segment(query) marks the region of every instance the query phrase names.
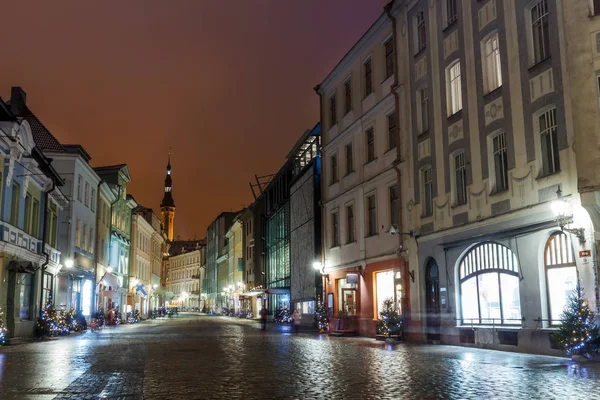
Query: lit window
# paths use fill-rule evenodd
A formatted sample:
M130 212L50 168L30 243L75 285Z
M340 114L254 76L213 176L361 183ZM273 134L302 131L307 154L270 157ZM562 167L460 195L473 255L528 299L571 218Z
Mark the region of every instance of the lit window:
M536 4L532 6L530 10L531 16L532 31L533 51L533 56L534 64L538 63L550 56L549 24L548 13L548 7L547 0L539 0Z
M464 152L460 152L454 156L455 180L455 197L456 205L461 205L466 204L467 200L467 191L466 170L465 157Z
M552 109L543 113L538 117L539 131L541 143L542 161L542 168L543 176L553 174L560 171L560 166L557 131L556 114L556 109Z
M484 89L485 93L489 93L502 85L501 59L500 55L498 33L492 34L492 36L485 40L482 46L483 54L483 67Z
M509 248L495 243L482 243L472 248L462 259L459 265L460 297L463 324L516 325L521 325L521 313L519 291L519 269L517 257Z
M574 290L578 281L578 276L572 244L569 236L561 232L552 235L548 240L545 247L544 258L546 269L550 320L551 325L560 323L560 315L564 310L566 306L568 297Z
M381 315L380 315L384 308L383 304L386 299L392 299L396 305L394 282L394 271L386 271L382 272L375 273L376 289L375 312L375 317L380 319Z
M448 87L447 91L448 99L447 98L448 106L448 115L452 115L456 113L462 109L462 100L461 79L461 75L460 62L458 61L453 64L447 68L446 72L447 86Z

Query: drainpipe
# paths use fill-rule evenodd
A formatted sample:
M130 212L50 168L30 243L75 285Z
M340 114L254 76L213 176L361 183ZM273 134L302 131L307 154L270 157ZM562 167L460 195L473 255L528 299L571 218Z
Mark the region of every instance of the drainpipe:
M92 314L91 318L95 318L94 316L98 309L98 303L96 298L97 294L97 286L98 266L99 240L99 229L98 229L100 222L99 210L100 200L100 191L101 185L103 182L102 180L97 184L96 201L96 205L95 209L96 215L95 241L94 250L95 248L94 257L94 277L93 281L94 283L92 291L92 295L94 310L91 310Z
M46 268L50 261L49 256L45 249L46 241L47 222L49 194L54 191L56 187L54 179L51 179L52 185L50 189L44 192L44 211L43 218L42 241L42 253L45 257L45 261L41 264L41 274L40 293L39 310L40 314L43 306L44 275Z
M402 174L400 168L400 164L404 161L402 155L400 131L400 100L398 91L400 87L399 82L399 49L397 37L397 21L392 12L393 0L384 6L384 9L386 14L392 22L392 38L394 46L394 52L395 58L393 66L394 81L390 89L394 97L395 103L396 133L396 159L393 166L397 173L398 209L398 229L399 251L404 249L405 244L403 237L403 221L402 182ZM410 318L409 297L410 283L408 277L409 266L407 262L401 260L404 267L402 274L404 281L405 294L402 300L403 313L407 321Z
M321 252L320 256L321 260L321 268L320 275L321 284L321 294L322 298L321 300L325 308L326 288L325 279L323 275L325 268L325 264L324 249L326 248L325 239L325 227L327 226L325 213L322 201L323 199L323 193L325 193L324 182L325 170L325 157L322 157L323 138L325 130L325 123L323 109L323 96L320 84L314 87L314 90L319 97L320 132L321 131L319 139L319 145L318 152L320 160L320 169L321 173L320 180L320 198L319 202L321 217L321 227L320 231L321 237ZM328 303L326 306L331 307Z

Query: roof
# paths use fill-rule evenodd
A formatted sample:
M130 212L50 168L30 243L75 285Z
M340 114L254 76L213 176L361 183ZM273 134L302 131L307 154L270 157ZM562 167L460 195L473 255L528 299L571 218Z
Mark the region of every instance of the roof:
M118 164L118 165L96 167L94 167L94 170L97 172L117 172L121 170L122 168L126 166L126 164Z
M303 134L298 140L288 154L286 158L293 158L298 150L302 147L304 143L309 136L319 136L321 132L320 126L320 122L319 122L311 129L306 130Z
M65 144L63 145L62 145L66 152L80 155L88 162L88 164L91 159L91 157L89 153L84 149L82 145L78 144Z
M21 120L25 120L29 123L35 145L42 150L47 150L63 152L66 151L57 139L56 139L48 129L26 105L22 116L17 119Z
M6 104L0 96L0 121L16 121L16 119L12 113L10 111Z

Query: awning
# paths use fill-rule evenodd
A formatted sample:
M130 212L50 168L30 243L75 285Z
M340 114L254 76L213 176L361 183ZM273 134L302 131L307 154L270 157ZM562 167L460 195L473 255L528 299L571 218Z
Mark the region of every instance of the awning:
M264 289L259 291L249 291L242 294L243 296L247 296L251 297L260 295L265 293Z
M30 261L18 261L12 260L8 265L8 270L11 271L15 271L19 273L35 274L36 270L36 269Z
M266 290L266 293L271 294L290 294L290 288L288 287L282 287L278 288L270 288Z
M105 282L105 287L110 287L114 291L118 290L120 287L119 279L116 275L106 272L101 280Z

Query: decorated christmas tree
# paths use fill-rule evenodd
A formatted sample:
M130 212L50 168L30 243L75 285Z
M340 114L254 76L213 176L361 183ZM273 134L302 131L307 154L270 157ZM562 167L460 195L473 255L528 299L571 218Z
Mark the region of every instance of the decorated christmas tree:
M36 329L37 336L42 337L52 337L57 335L61 333L61 329L58 324L58 317L57 312L52 302L52 298L50 296L41 311L37 322Z
M289 323L290 321L290 314L288 309L287 306L278 306L275 312L274 322L277 323Z
M4 311L0 310L0 345L5 345L8 334L8 329L6 328L3 315L4 315Z
M561 323L558 328L558 332L553 335L555 342L569 355L590 355L598 351L599 330L595 323L595 314L589 307L585 299L583 290L579 283L568 298L565 309L561 315Z
M65 313L65 321L67 326L70 331L77 331L80 329L79 328L76 317L76 313L75 309L71 308L70 310Z
M380 318L377 323L377 334L382 335L388 337L399 334L401 326L401 318L394 306L394 298L386 298L383 302L383 309L380 313Z
M321 300L320 295L317 299L315 313L315 318L320 332L326 332L329 327L329 321L327 313L322 301Z

